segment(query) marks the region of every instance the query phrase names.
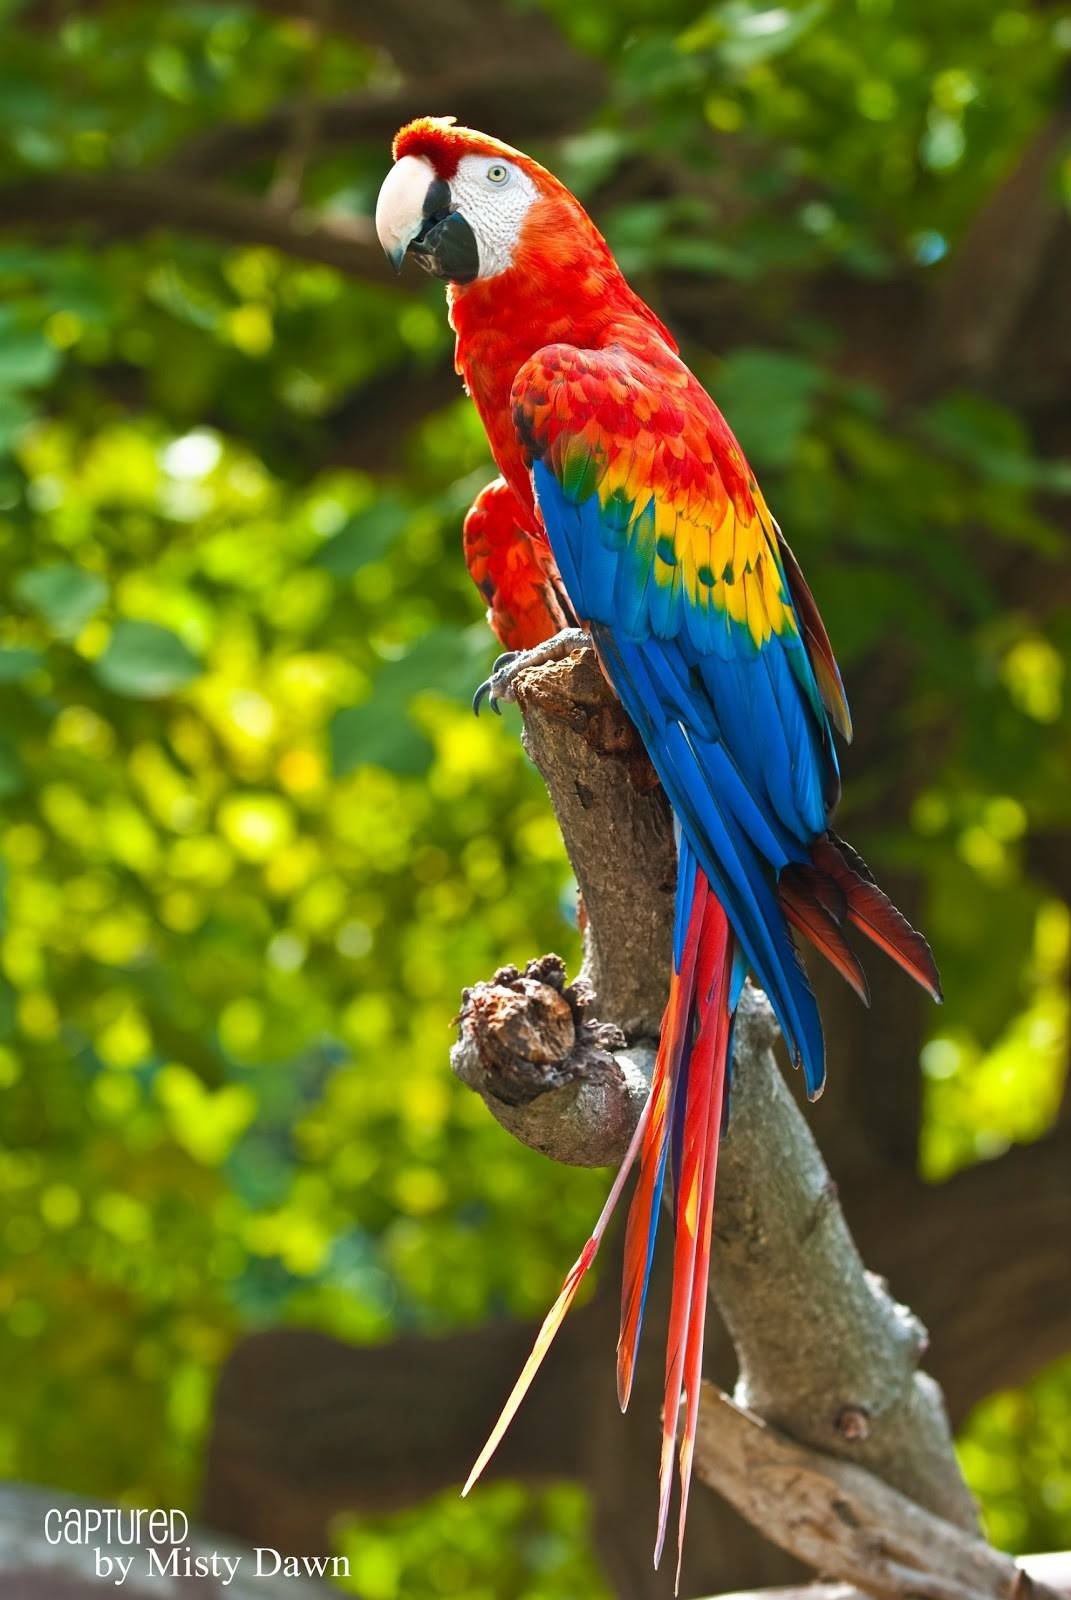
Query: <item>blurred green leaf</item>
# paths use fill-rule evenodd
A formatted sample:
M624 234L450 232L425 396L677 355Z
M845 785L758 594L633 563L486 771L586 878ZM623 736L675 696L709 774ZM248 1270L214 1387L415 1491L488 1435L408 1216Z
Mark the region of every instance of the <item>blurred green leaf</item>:
M318 551L314 559L316 564L340 578L350 577L367 564L384 556L405 528L412 512L401 500L384 493L369 509L354 516Z
M12 447L18 436L32 420L35 414L34 409L26 399L19 395L0 393L0 454L5 453Z
M107 599L108 589L106 583L96 575L69 564L58 564L28 570L19 575L14 584L16 598L42 615L55 633L66 638L74 637Z
M16 391L26 387L36 387L47 383L56 372L60 359L59 351L37 330L16 325L5 319L0 308L0 392Z
M745 71L793 48L827 12L826 0L812 0L811 4L793 6L773 4L766 0L723 0L683 34L682 44L685 49L715 48L727 66L737 71Z
M38 669L44 660L42 652L29 648L14 647L0 649L0 683L18 682Z
M124 619L115 624L108 646L94 664L95 675L104 686L122 695L140 699L160 698L184 686L201 674L202 664L176 634L165 628L149 622Z
M330 727L332 770L336 776L342 776L369 762L399 775L417 776L425 772L431 764L433 749L429 740L413 725L399 708L392 714L378 699L363 705L340 709L333 718Z
M0 798L7 799L20 791L24 784L24 774L16 746L10 737L5 734L0 736Z
M732 426L750 460L770 466L783 466L792 458L800 437L811 421L816 401L826 381L822 369L813 361L778 351L762 349L740 349L719 366L712 389L722 411L732 419Z

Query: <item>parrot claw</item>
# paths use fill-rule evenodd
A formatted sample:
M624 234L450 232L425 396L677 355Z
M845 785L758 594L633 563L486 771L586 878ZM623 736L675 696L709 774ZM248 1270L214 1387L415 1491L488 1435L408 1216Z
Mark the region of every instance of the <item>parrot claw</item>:
M520 672L562 659L575 650L592 648L591 636L581 628L567 628L529 650L506 652L495 661L491 674L476 690L472 702L473 713L478 716L485 701L496 715L501 715L500 702L515 700L514 681Z
M492 712L500 716L499 699L513 698L510 673L512 666L523 652L517 651L509 651L499 656L494 663L491 675L478 686L473 697L472 708L475 715L479 715L485 698Z

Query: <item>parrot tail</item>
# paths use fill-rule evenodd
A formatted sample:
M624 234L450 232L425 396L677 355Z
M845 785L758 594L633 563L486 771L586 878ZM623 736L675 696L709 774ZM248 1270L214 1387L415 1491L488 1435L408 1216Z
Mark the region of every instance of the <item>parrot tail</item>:
M697 1425L718 1146L727 1113L733 1017L747 970L727 920L684 836L680 837L673 973L651 1091L597 1224L539 1330L533 1349L461 1493L467 1494L482 1473L527 1392L597 1252L636 1156L642 1164L626 1230L621 1330L618 1347L618 1395L624 1410L631 1390L667 1166L672 1174L675 1229L672 1295L667 1347L656 1566L662 1554L671 1499L673 1451L682 1396L687 1400L679 1461L681 1492L678 1543L678 1580Z
M867 1003L870 995L860 963L846 942L841 928L847 921L883 951L939 1003L942 997L939 974L929 945L876 884L868 866L852 847L829 830L813 842L810 863L793 864L783 869L778 882L779 901L789 922L807 936Z
M682 1394L687 1397L679 1460L678 1582L697 1425L718 1148L726 1110L733 1016L744 976L727 918L683 839L680 848L677 914L677 949L653 1083L637 1187L632 1201L626 1233L618 1362L618 1396L624 1410L631 1392L667 1166L672 1172L675 1229L671 1302L667 1342L656 1566L660 1560L667 1526L672 1485L673 1449Z
M504 1435L548 1352L558 1330L575 1298L578 1289L594 1259L637 1155L643 1144L652 1109L653 1096L649 1096L594 1230L566 1277L559 1295L542 1323L530 1354L505 1404L462 1489L462 1495L466 1496L479 1478Z

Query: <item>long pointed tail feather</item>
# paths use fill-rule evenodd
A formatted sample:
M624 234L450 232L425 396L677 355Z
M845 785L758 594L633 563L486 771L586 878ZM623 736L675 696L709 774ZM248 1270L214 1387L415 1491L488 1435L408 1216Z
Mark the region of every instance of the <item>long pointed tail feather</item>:
M624 1249L621 1320L617 1354L618 1399L623 1411L628 1408L661 1208L661 1199L674 1121L674 1104L681 1091L681 1065L685 1054L694 987L697 954L708 890L706 882L683 853L679 871L677 924L686 931L676 942L674 966L652 1083L651 1110L641 1157L640 1174L629 1210Z
M839 915L829 908L822 891L826 886L815 882L815 873L807 880L799 868L791 866L782 871L778 884L779 899L788 921L809 940L851 986L864 1004L869 1005L869 987L861 964L844 937L840 925L848 914L847 903L843 896Z
M645 1136L652 1108L653 1095L647 1101L595 1228L580 1255L567 1275L557 1299L541 1325L531 1352L501 1412L462 1489L462 1496L467 1495L482 1473L505 1433L541 1365L582 1281L594 1259Z
M793 862L782 870L777 885L778 899L787 921L807 938L855 990L864 1003L869 1004L869 988L861 964L843 935L844 923L850 923L895 962L939 1003L942 998L939 974L928 943L877 885L865 862L853 848L830 831L813 842L810 862Z
M907 920L875 882L868 866L853 848L830 831L815 841L811 849L813 867L795 867L794 873L805 880L807 889L819 897L829 894L831 886L844 901L844 918L881 949L938 1002L942 999L940 977L928 942Z
M674 1447L682 1395L688 1397L679 1459L681 1492L678 1557L686 1519L698 1410L718 1145L723 1122L731 1018L740 986L735 980L735 944L725 914L683 839L680 850L675 959L652 1093L653 1110L647 1130L639 1180L631 1205L626 1239L618 1361L619 1398L624 1406L631 1391L666 1168L672 1164L675 1226L672 1287L667 1344L655 1565L660 1561L666 1534L672 1490Z
M660 1561L667 1526L672 1484L673 1449L682 1395L688 1400L679 1457L680 1497L677 1582L688 1503L703 1350L716 1172L729 1042L733 940L722 908L708 890L701 902L701 932L699 940L686 1094L677 1100L680 1157L674 1172L674 1268L667 1342L658 1522L654 1564Z

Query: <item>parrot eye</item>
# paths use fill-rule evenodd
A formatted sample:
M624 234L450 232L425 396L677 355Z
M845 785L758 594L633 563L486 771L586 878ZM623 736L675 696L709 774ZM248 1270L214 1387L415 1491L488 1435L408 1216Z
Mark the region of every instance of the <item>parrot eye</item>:
M487 168L486 177L489 182L495 185L500 186L506 183L509 177L509 169L505 164L495 163Z

